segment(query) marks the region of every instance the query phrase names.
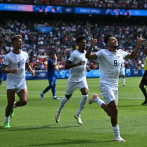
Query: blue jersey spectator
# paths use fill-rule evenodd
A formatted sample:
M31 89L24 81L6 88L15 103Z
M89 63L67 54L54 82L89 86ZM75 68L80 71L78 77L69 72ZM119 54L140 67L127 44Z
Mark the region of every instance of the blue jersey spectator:
M55 68L57 65L57 57L55 53L55 52L52 51L50 54L50 59L48 61L48 76L49 86L47 87L46 88L40 95L40 97L43 101L43 97L46 92L51 89L52 89L53 99L57 100L61 98L57 98L55 93L57 92L55 90L56 84L55 69Z
M2 60L0 60L0 87L2 84L2 74L1 70L2 64Z

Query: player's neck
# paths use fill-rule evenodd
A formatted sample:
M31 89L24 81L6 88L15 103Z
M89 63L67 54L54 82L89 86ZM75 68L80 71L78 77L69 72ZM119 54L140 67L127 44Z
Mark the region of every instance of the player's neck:
M84 53L84 50L82 49L78 49L79 52Z
M117 52L117 50L118 49L114 48L109 47L109 51L112 52Z
M13 52L13 53L18 54L20 54L21 50L22 49L15 49L14 47Z

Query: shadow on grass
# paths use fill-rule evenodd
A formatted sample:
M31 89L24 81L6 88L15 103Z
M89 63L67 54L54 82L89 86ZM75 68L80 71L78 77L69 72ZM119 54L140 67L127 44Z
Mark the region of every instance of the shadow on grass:
M33 127L29 127L15 128L17 127L11 128L5 128L2 126L1 125L0 129L4 129L8 131L25 131L30 130L28 131L32 130L43 129L63 129L67 128L80 127L78 126L69 126L59 127L51 125L46 125L44 126L39 126L35 127L31 126Z
M143 106L147 106L147 105L143 105L139 104L140 105L123 105L119 106L118 104L118 108L121 107L138 107Z
M17 146L20 147L32 147L39 146L43 147L48 146L54 146L61 145L59 146L64 145L62 146L67 145L74 145L75 143L76 147L79 143L80 145L84 144L82 145L86 144L90 144L94 143L97 144L95 143L99 144L97 143L108 142L115 142L112 140L102 141L88 140L76 140L66 139L62 139L62 141L60 142L51 143L37 144L33 144L29 145Z

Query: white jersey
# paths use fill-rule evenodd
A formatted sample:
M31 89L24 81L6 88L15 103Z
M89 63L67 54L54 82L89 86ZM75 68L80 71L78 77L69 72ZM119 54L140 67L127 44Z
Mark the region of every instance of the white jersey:
M20 54L16 54L11 51L11 52L8 53L5 57L5 59L3 63L5 65L7 65L7 69L18 69L18 72L16 74L12 73L8 73L7 75L7 79L6 82L8 86L8 84L12 85L16 83L18 83L18 85L21 81L25 80L25 63L28 63L29 59L28 54L23 51L20 52Z
M72 81L73 82L79 82L85 80L86 80L86 76L85 72L87 61L87 59L85 57L86 51L83 52L85 53L82 53L77 50L73 51L75 52L72 52L68 60L75 64L81 62L79 61L84 61L86 62L82 65L79 65L71 68L70 71L70 75L68 80Z
M118 84L120 71L121 65L123 58L125 58L129 53L122 50L120 49L116 51L118 52L110 52L109 50L105 49L101 49L101 50L95 53L97 57L98 60L99 58L99 69L101 73L102 76L100 78L100 82L105 84L112 88L112 89L117 90L118 90Z

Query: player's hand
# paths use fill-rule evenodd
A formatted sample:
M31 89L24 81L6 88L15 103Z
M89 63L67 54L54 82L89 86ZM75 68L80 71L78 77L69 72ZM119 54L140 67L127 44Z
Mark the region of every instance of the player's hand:
M79 65L83 65L85 62L86 61L81 61L77 64Z
M57 60L57 57L55 53L54 59Z
M31 73L33 77L35 77L35 73L32 69L30 72Z
M87 72L91 71L90 70L90 69L87 65L86 68Z
M97 43L97 39L93 39L93 36L91 34L91 45L95 45Z
M144 43L145 39L142 38L142 32L139 38L137 36L137 41L139 45L142 45Z
M13 68L12 73L16 74L18 71L18 69L14 69Z

